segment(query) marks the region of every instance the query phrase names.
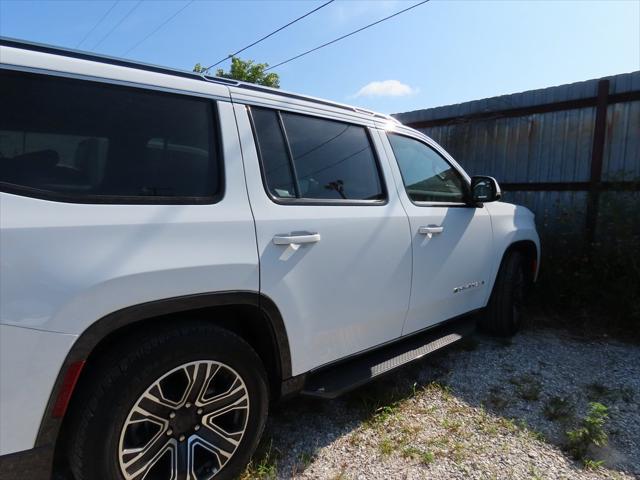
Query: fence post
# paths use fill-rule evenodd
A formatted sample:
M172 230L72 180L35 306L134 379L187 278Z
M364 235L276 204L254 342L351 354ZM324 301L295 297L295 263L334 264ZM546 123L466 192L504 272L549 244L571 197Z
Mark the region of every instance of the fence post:
M606 137L606 127L609 87L610 83L608 79L603 79L598 82L596 113L594 127L592 152L591 163L589 188L587 201L586 222L585 226L588 252L592 254L593 246L596 239L596 232L600 198L604 149Z

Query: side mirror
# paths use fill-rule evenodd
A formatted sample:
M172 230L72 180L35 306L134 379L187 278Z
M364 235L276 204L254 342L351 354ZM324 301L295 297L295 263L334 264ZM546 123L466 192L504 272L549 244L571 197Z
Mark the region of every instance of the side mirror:
M497 182L493 177L485 176L474 176L471 180L471 185L470 187L472 200L475 204L479 204L496 201L501 198L501 190Z

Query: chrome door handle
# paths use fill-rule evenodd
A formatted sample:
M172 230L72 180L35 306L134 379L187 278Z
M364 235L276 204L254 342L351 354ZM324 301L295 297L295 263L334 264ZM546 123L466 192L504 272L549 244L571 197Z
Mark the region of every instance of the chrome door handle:
M273 237L273 243L276 245L295 245L312 243L316 243L320 241L321 237L319 233L304 233L301 234L277 235Z
M444 231L444 227L440 226L420 226L418 230L418 234L429 235L439 234Z

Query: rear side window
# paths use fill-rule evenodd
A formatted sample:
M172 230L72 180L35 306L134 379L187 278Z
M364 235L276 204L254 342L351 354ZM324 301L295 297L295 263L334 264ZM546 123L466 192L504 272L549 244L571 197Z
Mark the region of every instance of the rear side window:
M36 196L53 197L70 201L130 203L209 203L215 200L220 192L220 168L216 145L213 105L209 100L92 82L1 70L0 75L0 102L3 112L0 116L0 180L4 190Z
M442 156L429 146L417 140L401 135L389 133L388 137L400 169L407 194L413 202L434 202L457 203L464 202L465 198L464 182L461 176Z
M368 135L364 127L347 123L285 112L280 112L252 107L253 121L263 166L266 186L272 196L283 199L292 198L339 201L344 200L383 200L385 196L374 152Z
M264 173L269 191L273 196L281 198L296 198L296 188L286 144L281 129L279 117L277 111L262 109L252 109L254 126L262 160Z

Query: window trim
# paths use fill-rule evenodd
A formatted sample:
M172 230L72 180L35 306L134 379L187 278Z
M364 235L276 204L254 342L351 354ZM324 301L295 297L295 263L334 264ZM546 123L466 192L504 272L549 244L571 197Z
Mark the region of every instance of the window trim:
M135 83L114 81L97 77L59 72L52 73L46 70L29 68L28 69L5 65L0 66L0 72L7 71L31 77L38 77L42 79L70 80L74 82L86 82L95 83L110 89L142 91L161 96L174 96L186 97L206 102L210 110L208 115L211 131L209 138L209 147L211 154L215 155L218 172L218 190L215 194L207 196L131 196L71 194L47 190L0 181L0 193L6 193L26 197L62 203L104 205L102 204L125 205L210 205L218 203L223 200L226 190L226 184L221 125L217 104L217 97L201 95L155 86L149 86Z
M266 194L273 203L280 205L319 206L383 206L389 204L389 197L386 180L381 166L380 157L368 127L360 124L316 115L312 115L288 110L245 104L246 111L248 115L258 159L263 187ZM267 181L262 153L252 113L252 108L257 108L272 111L276 113L285 144L295 188L299 195L299 187L297 174L287 134L281 112L352 125L363 128L372 152L383 198L374 200L364 199L320 199L300 197L292 198L277 197L270 192Z
M414 136L394 131L386 131L387 140L402 180L402 184L405 194L411 203L419 207L450 207L465 208L474 206L470 201L470 184L466 176L442 154L435 148L427 142ZM465 201L461 202L417 201L412 199L408 192L403 173L401 168L395 151L389 137L391 134L408 138L422 144L426 147L430 149L446 162L458 175L462 181L463 189L463 196Z

